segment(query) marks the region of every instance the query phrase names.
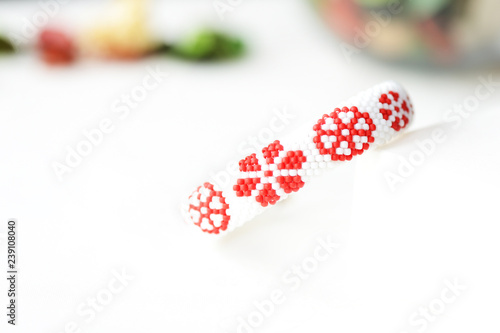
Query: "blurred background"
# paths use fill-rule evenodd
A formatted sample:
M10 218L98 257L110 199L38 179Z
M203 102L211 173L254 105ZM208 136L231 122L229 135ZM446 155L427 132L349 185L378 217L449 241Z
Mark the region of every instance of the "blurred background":
M274 288L282 286L281 274L310 254L318 236L346 237L342 249L320 268L279 310L257 329L262 332L418 332L408 319L414 311L439 295L445 277L458 278L469 288L428 330L462 332L498 328L499 274L492 262L497 262L499 159L497 154L500 93L500 2L493 0L164 0L58 0L24 1L0 0L0 220L18 217L21 233L20 323L22 332L64 332L67 324L74 321L83 332L158 330L165 328L190 332L245 332L237 318L255 311L254 301L265 299ZM391 78L406 87L414 103L416 117L407 134L380 150L368 153L312 183L302 191L219 241L207 240L186 227L178 211L181 200L203 181L225 178L227 163L290 133L360 91ZM125 269L136 279L89 321L75 309L107 284L115 270ZM422 148L422 143L434 139L437 129L445 139Z

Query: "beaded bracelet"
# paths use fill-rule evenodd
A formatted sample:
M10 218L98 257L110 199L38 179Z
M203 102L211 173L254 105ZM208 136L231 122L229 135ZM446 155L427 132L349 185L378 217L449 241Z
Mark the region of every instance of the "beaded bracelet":
M388 81L375 86L353 97L329 114L325 114L310 127L306 133L299 133L298 140L294 140L290 143L281 142L277 140L271 143L260 152L249 155L239 161L239 174L231 177L229 185L215 185L207 182L197 188L190 196L181 209L186 222L210 234L224 234L248 221L266 209L287 198L289 194L299 191L312 176L320 174L321 170L333 167L344 161L350 161L354 156L359 155L370 148L385 144L408 126L413 117L413 108L409 97L403 87L396 82Z

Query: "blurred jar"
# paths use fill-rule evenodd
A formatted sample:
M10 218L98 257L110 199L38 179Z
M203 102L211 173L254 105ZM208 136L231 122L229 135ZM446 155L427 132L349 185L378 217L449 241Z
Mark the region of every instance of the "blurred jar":
M500 0L311 0L330 28L348 44L341 44L342 51L347 55L366 51L381 58L393 61L442 65L458 65L475 64L500 58L499 46L500 42Z

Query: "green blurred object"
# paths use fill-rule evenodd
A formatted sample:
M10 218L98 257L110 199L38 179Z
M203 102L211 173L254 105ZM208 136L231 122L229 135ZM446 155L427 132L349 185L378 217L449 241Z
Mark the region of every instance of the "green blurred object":
M15 49L11 42L6 38L1 35L0 36L0 53L11 53L15 51Z
M236 58L242 55L244 51L244 45L241 40L217 31L209 29L204 29L192 35L179 43L174 45L171 51L173 54L181 58L198 61L220 60Z

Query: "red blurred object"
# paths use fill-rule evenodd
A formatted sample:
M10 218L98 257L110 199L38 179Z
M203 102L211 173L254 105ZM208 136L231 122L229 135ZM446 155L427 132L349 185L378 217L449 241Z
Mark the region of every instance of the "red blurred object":
M53 28L52 28L42 30L39 36L38 45L42 58L46 63L54 65L67 64L74 62L76 58L76 48L71 36L64 32Z

